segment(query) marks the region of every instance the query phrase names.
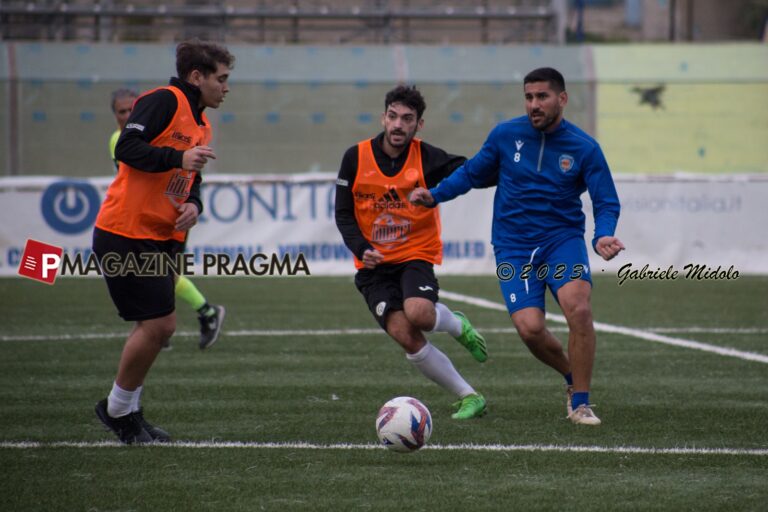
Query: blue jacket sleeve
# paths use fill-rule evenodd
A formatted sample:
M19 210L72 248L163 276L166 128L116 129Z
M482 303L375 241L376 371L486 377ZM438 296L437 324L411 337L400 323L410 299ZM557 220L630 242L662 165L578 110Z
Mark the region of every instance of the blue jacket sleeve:
M482 188L491 186L496 184L498 180L499 164L499 157L497 127L490 134L480 150L475 156L468 160L448 177L440 182L437 186L429 189L436 204L448 201L466 193L473 188Z
M600 147L596 146L590 158L586 168L585 179L588 191L593 204L593 213L595 224L595 231L592 245L595 249L597 240L604 236L614 236L620 212L620 203L608 165Z

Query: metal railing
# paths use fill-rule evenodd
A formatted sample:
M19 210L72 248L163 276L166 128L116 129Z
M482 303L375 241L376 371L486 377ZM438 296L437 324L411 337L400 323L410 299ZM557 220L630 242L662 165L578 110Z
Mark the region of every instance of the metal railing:
M472 43L499 44L518 42L564 43L566 0L503 2L486 0L445 5L438 3L399 1L340 2L325 4L296 0L279 4L264 1L257 5L237 5L195 0L162 4L143 2L9 1L0 1L0 37L4 40L39 40L123 42L128 41L174 41L194 36L230 42L273 44L281 43L308 44Z

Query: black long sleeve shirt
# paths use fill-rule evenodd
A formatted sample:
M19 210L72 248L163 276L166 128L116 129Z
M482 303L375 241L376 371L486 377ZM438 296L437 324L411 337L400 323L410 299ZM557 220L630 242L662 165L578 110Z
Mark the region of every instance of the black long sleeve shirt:
M175 95L169 90L159 89L137 100L124 129L119 137L115 150L115 159L143 172L164 172L174 168L182 168L183 151L174 148L153 146L149 143L163 132L170 124L179 106ZM192 108L192 112L198 125L203 125L202 114L204 107L198 107L201 93L198 87L175 77L170 79L169 84L178 88L183 92ZM202 178L200 172L197 172L187 202L194 202L201 214L203 210L200 189Z
M346 246L361 260L364 252L373 248L369 241L364 238L357 222L355 215L352 188L356 177L358 164L358 148L355 144L344 153L339 172L336 187L335 214L336 225L340 232ZM434 187L443 179L464 163L466 157L449 154L441 149L421 141L420 146L425 181L428 188ZM381 132L372 142L373 154L377 164L382 173L389 177L393 177L400 172L408 157L408 150L404 151L394 159L388 156L381 147L385 133Z

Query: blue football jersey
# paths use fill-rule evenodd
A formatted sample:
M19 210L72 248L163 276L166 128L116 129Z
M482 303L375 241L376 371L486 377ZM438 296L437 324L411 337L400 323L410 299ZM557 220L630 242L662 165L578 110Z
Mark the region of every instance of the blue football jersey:
M436 203L445 202L467 192L471 189L496 185L492 231L492 244L498 248L534 247L560 239L585 235L585 216L582 209L581 194L588 190L592 200L595 220L595 234L592 246L601 236L613 236L620 212L620 204L609 168L599 144L581 129L564 119L551 134L534 129L525 115L501 123L492 130L479 152L431 191Z

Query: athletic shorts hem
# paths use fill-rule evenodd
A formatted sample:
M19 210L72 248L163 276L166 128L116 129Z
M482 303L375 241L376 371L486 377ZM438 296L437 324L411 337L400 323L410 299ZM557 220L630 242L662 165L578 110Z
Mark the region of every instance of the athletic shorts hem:
M164 317L170 315L175 311L175 307L169 310L159 313L148 313L140 315L124 315L120 314L121 318L126 321L142 321L151 320Z
M404 310L404 301L410 298L421 298L429 300L434 303L438 302L439 284L434 274L433 264L423 260L412 260L395 264L378 266L374 269L360 269L355 276L355 285L363 296L370 311L381 328L386 331L387 318L390 312Z

